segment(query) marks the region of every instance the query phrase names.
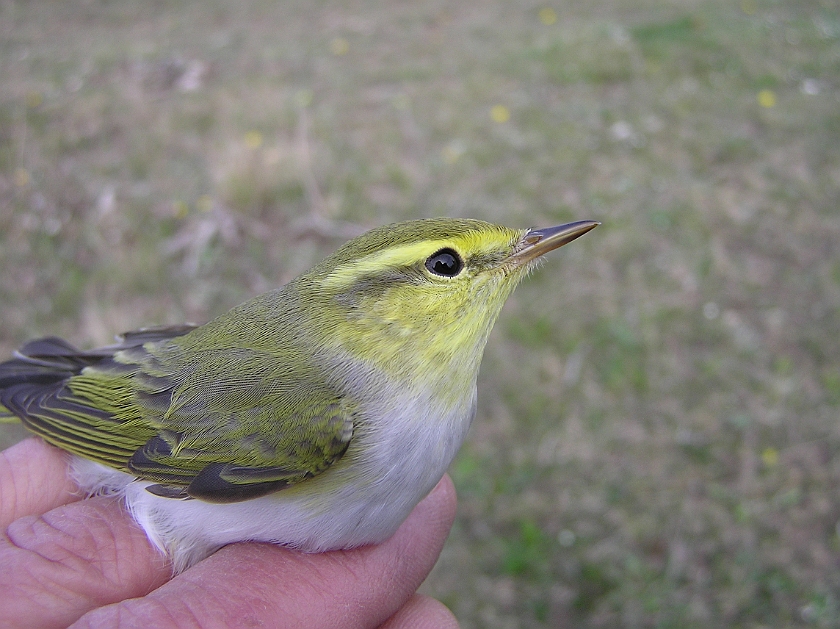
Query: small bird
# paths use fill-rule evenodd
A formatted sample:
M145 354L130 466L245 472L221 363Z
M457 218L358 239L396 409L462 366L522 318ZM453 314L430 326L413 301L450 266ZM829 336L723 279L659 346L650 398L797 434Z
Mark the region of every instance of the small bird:
M312 269L282 287L256 297L205 324L147 328L122 334L114 345L83 351L54 336L31 341L0 367L0 421L20 419L29 430L72 455L71 471L83 493L120 495L153 544L171 558L174 572L182 571L228 543L247 540L269 541L311 553L377 543L390 537L414 507L437 484L463 442L476 410L476 379L487 337L506 299L543 254L571 242L600 224L594 221L580 221L544 229L516 230L477 220L440 218L404 222L376 228L349 242Z

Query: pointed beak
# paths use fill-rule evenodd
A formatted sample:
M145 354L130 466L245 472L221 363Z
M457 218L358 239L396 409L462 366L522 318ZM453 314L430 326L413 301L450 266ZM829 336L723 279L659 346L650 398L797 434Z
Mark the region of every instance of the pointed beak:
M533 260L578 238L598 226L601 222L585 220L547 228L530 230L522 238L515 253L510 257L510 261L516 265L521 266Z

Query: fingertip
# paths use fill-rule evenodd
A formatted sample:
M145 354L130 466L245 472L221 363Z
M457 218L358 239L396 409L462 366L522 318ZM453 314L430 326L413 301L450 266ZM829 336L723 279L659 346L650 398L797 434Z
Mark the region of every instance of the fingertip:
M52 509L80 499L77 489L68 472L68 454L48 444L39 438L33 437L24 440L0 453L0 525L6 526L16 519L30 515L38 515Z
M459 625L457 620L450 610L436 599L419 594L415 594L402 608L380 627L380 629L458 629Z
M440 521L448 530L454 521L457 505L457 496L453 481L448 474L445 474L438 483L426 497L419 504L417 509L423 511L430 511L436 515Z
M457 497L454 483L447 472L441 479L431 493L439 493L440 499L445 501L447 505L450 505L453 510L457 504Z

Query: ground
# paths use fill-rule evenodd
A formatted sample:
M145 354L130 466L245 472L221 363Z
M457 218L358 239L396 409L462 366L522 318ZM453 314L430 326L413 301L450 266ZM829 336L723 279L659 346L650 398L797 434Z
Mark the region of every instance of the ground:
M86 347L109 342L114 333L150 324L202 321L291 278L366 228L402 219L440 215L477 217L521 228L594 218L604 225L549 258L509 301L490 340L479 382L479 412L468 441L451 470L461 498L456 526L424 590L449 604L464 627L840 627L840 136L840 7L835 0L580 0L544 2L192 1L4 1L0 7L0 345L2 356L35 335L58 334ZM24 434L15 427L1 427L0 440L7 445Z

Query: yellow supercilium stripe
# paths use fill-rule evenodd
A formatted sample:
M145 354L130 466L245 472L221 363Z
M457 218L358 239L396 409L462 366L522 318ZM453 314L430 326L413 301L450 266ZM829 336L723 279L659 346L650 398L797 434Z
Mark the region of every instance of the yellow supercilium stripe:
M389 268L412 265L443 248L455 246L451 240L437 240L433 241L424 241L387 249L370 254L358 260L343 265L337 268L321 281L322 287L329 289L347 288L361 278L380 272Z

